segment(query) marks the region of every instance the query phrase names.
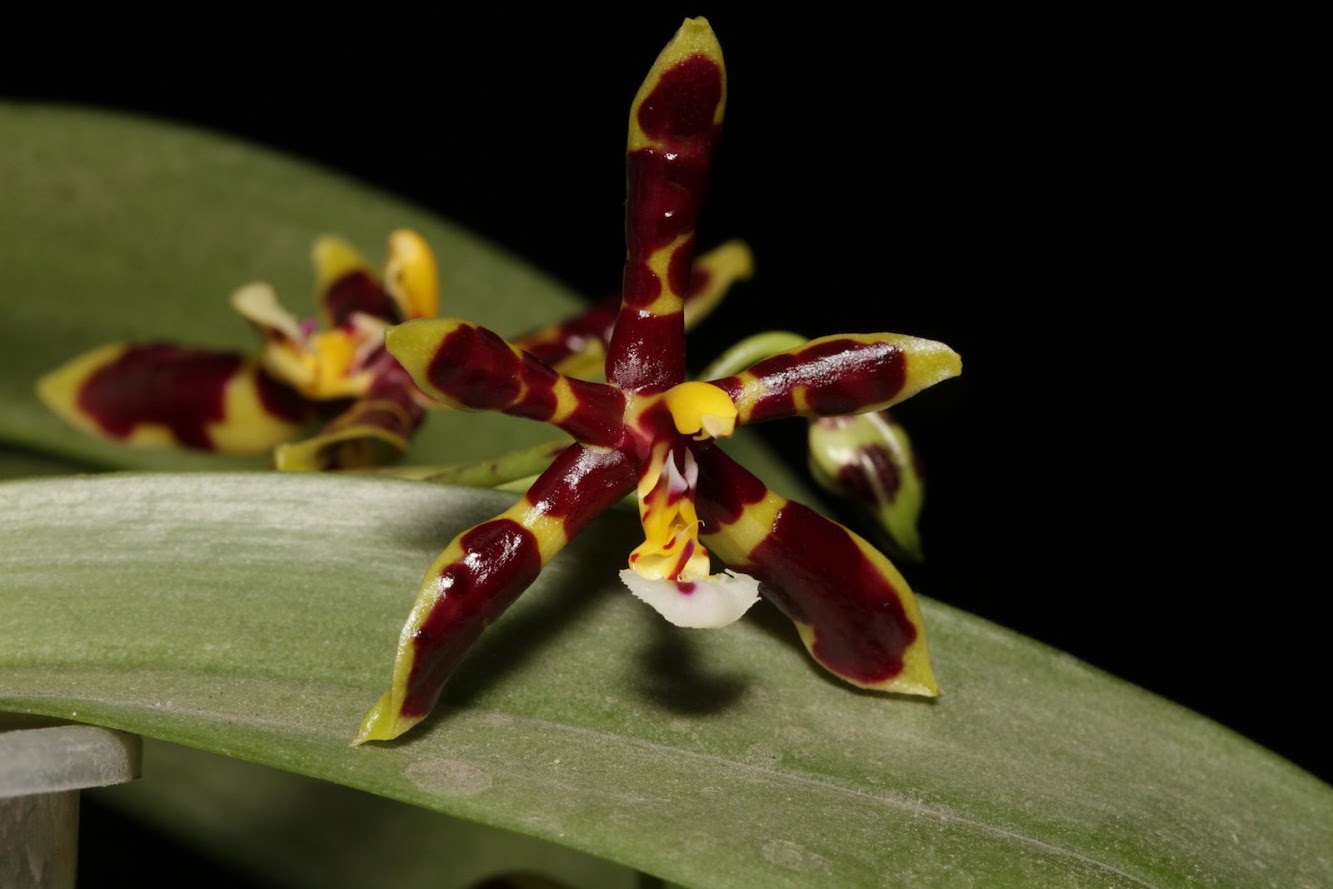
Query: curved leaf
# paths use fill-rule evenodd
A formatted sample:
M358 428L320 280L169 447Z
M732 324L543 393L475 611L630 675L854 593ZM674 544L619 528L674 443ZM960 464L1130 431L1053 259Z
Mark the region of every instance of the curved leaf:
M332 781L556 842L693 886L956 885L961 874L991 885L1326 885L1333 876L1327 839L1333 831L1333 789L1219 726L1047 648L937 603L923 602L944 697L934 705L850 691L825 678L801 653L794 633L768 610L719 632L689 633L666 626L613 580L637 532L632 516L609 515L565 552L482 641L447 688L441 711L400 743L351 750L346 743L384 680L408 592L442 540L507 505L508 495L377 479L259 474L157 474L7 482L0 537L0 708L87 720Z
M362 889L384 886L396 889L476 889L500 875L539 874L555 883L519 884L522 889L645 889L635 870L558 845L288 772L150 739L143 746L149 773L136 782L90 793L95 800L192 846L205 861L219 861L260 885L317 889ZM151 877L153 867L140 856L139 876ZM127 852L116 850L115 861Z

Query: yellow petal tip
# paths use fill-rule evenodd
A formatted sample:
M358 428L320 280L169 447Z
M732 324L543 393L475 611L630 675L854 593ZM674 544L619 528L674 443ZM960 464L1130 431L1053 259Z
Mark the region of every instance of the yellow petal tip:
M369 271L369 266L359 252L347 241L336 236L326 235L316 239L312 248L311 258L316 272L318 286L323 289L352 271Z
M409 319L431 317L438 313L439 301L438 271L434 255L424 238L415 231L408 229L398 229L391 233L388 240L389 259L386 265L386 287Z
M385 692L363 719L358 733L350 745L356 747L370 741L390 741L397 738L417 724L422 717L405 717L399 713L394 705L392 690Z

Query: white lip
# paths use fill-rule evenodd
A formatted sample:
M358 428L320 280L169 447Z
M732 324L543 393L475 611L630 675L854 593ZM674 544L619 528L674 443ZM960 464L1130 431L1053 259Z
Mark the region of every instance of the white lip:
M628 568L619 573L622 580L634 595L652 607L671 623L684 628L719 628L733 623L745 614L758 600L758 581L750 576L729 571L692 581L678 582L645 578Z

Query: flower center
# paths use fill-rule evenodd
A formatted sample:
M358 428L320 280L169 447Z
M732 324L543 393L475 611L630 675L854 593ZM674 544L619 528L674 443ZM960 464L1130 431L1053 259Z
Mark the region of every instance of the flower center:
M686 583L707 578L710 573L710 556L698 539L700 523L695 510L695 491L698 469L690 444L664 429L655 434L655 440L637 489L639 510L646 540L629 555L630 568L642 578ZM730 435L734 431L737 409L723 389L707 383L687 381L672 388L658 396L671 417L676 432L699 441Z
M302 330L299 338L270 338L265 344L262 355L265 365L273 375L291 384L309 398L321 400L363 396L373 377L366 368L369 359L382 344L386 325L377 319L357 313L341 327L323 331Z
M686 582L706 578L710 572L710 556L698 539L699 521L695 510L694 493L698 469L692 452L686 447L679 459L666 441L655 446L648 469L641 477L638 489L639 509L645 540L629 555L629 566L637 574L647 579Z
M260 357L264 366L272 376L294 387L308 398L319 400L355 397L365 394L373 377L365 368L371 356L383 345L386 321L357 311L339 327L324 331L316 330L317 324L312 318L301 322L278 303L272 288L265 284L252 284L237 290L232 297L232 308L259 328L265 338Z

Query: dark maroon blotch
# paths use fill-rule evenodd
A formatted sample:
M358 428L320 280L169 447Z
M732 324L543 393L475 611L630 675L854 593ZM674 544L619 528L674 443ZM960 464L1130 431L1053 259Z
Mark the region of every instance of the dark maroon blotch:
M778 514L772 531L751 553L747 572L761 580L761 592L792 620L815 628L814 653L818 659L839 674L867 684L883 683L902 672L904 654L918 633L905 612L899 593L866 557L848 531L801 504L790 501Z
M520 390L519 377L524 364L500 337L487 329L471 325L460 325L443 338L428 366L426 375L430 382L449 397L472 409L481 410L504 410L514 401Z
M722 69L712 58L696 54L682 60L663 72L657 85L641 104L638 111L638 124L648 136L656 140L685 140L711 136L714 129L713 119L722 95Z
M686 374L685 362L683 314L679 312L662 315L647 314L626 306L623 310L607 360L608 379L614 384L628 390L644 393L657 389L664 389L682 382Z
M114 361L96 370L82 385L76 398L79 411L92 419L107 436L123 439L129 437L140 423L166 425L181 446L212 451L215 445L206 427L224 421L227 386L243 368L244 358L232 353L184 348L169 344L156 343L131 346ZM308 416L307 404L294 390L260 372L256 377L263 407L283 419L299 419Z
M352 271L340 277L330 284L323 295L323 305L330 325L336 327L348 321L354 313L364 313L391 323L400 323L403 319L400 307L390 294L365 271Z
M433 708L446 681L481 633L535 580L542 566L540 547L534 533L510 518L496 518L465 532L459 541L464 556L442 569L436 581L443 594L413 637L414 658L402 714L408 717L424 715ZM524 496L534 509L561 520L566 537L571 540L586 524L633 489L638 474L635 460L615 449L590 449L574 443L561 452Z
M866 445L856 451L858 461L838 469L837 479L854 497L868 504L879 502L882 496L886 503L893 503L901 483L900 472L891 452L881 445Z
M637 480L637 463L631 456L619 450L589 449L576 444L563 450L528 492L527 499L541 512L561 520L565 536L571 540L595 517L618 501L632 490Z
M918 633L906 614L899 593L867 557L849 531L799 503L788 501L776 516L773 528L749 554L745 564L729 563L729 567L759 579L761 593L792 620L815 628L814 652L819 660L840 674L867 684L883 683L902 672L904 653ZM761 481L716 448L696 454L700 465L697 506L706 534L737 520L746 506L760 502L768 492Z
M812 412L817 415L833 415L854 412L874 404L889 401L901 391L906 378L907 364L901 349L890 343L861 341L845 338L835 338L810 345L795 352L776 355L758 362L748 370L762 382L766 394L756 401L749 423L791 416L794 406L794 391L801 387Z
M631 198L626 235L631 257L639 257L643 263L653 251L667 247L679 237L693 232L706 190L709 168L709 154L669 153L652 149L642 149L627 155L627 171ZM630 291L631 284L628 278L625 283L625 296L638 302L640 295ZM684 288L679 288L674 292L681 293Z
M529 354L524 353L521 370L521 380L525 388L521 398L505 411L510 414L540 421L547 421L553 416L558 402L555 387L559 379L558 373L548 366Z
M624 439L624 423L625 397L619 390L604 384L569 378L570 388L577 401L576 407L557 426L585 444L618 447Z
M604 348L610 341L623 298L618 294L599 301L583 313L571 318L554 328L554 332L542 329L515 339L513 343L548 365L555 366L570 357L585 351L591 342L598 341ZM714 276L711 272L695 263L692 267L685 299L687 304L708 288Z
M451 563L442 570L436 582L442 594L413 637L413 664L401 713L407 717L423 716L433 708L448 677L485 628L509 606L536 578L541 568L540 549L533 533L516 522L503 518L489 521L470 530L459 540L465 556Z
M699 467L696 502L698 513L704 521L704 533L714 533L722 526L737 521L747 507L761 502L768 494L768 488L756 477L718 449L714 448L696 448L695 454Z
M270 376L261 366L255 373L255 383L259 401L264 410L270 415L295 424L303 423L310 420L313 412L311 402L293 387Z

